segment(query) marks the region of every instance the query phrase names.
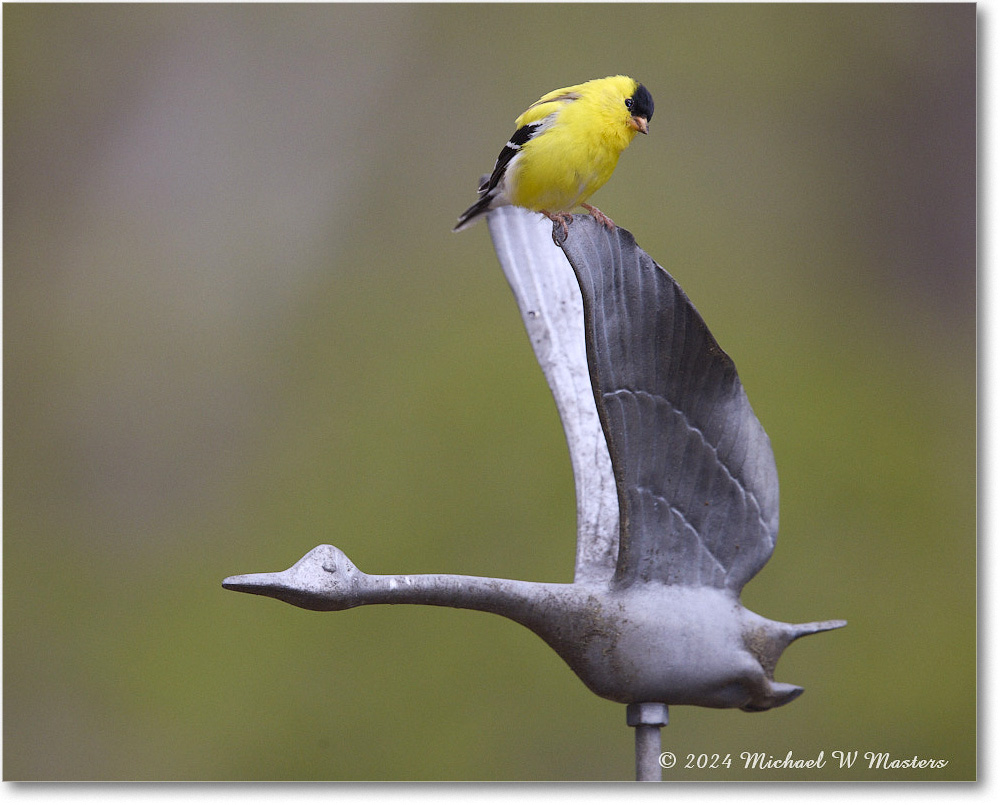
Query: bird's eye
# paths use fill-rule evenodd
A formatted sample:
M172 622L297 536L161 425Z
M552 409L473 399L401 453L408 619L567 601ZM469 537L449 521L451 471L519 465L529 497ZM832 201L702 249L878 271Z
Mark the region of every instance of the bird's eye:
M631 109L633 105L633 98L629 98L624 101L626 108Z

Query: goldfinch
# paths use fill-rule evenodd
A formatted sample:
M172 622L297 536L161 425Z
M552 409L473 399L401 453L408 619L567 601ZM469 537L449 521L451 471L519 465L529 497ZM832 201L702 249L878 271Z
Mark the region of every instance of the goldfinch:
M653 99L646 87L627 76L617 75L555 90L543 96L516 119L514 133L501 151L491 175L479 186L479 199L460 216L453 232L461 231L492 209L505 205L514 205L540 212L562 228L564 239L573 208L581 206L610 231L615 226L611 219L595 207L586 203L588 198L610 178L621 154L638 133L646 134L653 114Z

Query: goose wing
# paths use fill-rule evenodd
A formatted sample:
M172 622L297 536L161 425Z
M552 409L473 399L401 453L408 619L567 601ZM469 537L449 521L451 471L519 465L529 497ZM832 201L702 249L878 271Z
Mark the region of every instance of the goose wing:
M621 524L615 582L619 587L652 580L670 584L725 588L737 593L763 567L773 552L778 529L778 478L770 441L751 408L733 362L719 346L695 308L671 276L636 245L633 235L620 227L610 233L588 216L576 216L562 247L579 280L583 298L588 361L597 409L606 435L617 486Z
M551 224L540 215L508 205L491 211L487 219L495 250L516 299L534 351L554 398L568 443L575 482L577 505L577 546L575 582L607 582L613 577L618 551L618 501L611 461L597 410L588 367L584 331L583 303L580 286L564 254L552 243Z

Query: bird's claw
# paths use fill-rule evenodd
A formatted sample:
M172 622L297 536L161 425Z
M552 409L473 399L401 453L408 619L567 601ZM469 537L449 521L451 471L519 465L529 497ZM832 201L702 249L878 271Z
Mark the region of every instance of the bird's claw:
M584 203L580 205L588 211L595 220L609 231L614 231L617 227L610 217L597 208L589 204Z
M568 213L557 213L553 214L543 210L542 213L553 222L552 237L554 243L557 247L561 247L568 238L568 225L572 220L572 214Z

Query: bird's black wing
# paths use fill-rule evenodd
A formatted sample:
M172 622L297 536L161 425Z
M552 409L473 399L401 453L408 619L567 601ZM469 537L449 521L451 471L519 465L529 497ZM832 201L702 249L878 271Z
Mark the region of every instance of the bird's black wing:
M528 142L542 125L542 120L522 126L513 134L499 154L493 171L488 180L479 187L479 192L486 195L497 186L503 177L509 163L520 151L524 144Z
M588 216L576 216L563 248L577 276L583 295L588 361L595 398L615 474L620 510L620 543L614 580L619 587L652 580L670 584L724 588L738 593L772 555L778 528L778 478L769 439L752 411L732 360L722 351L693 305L670 275L637 246L632 235L621 228L609 232Z
M490 210L496 196L499 192L498 188L505 174L507 167L523 146L527 142L538 132L544 121L538 121L521 127L514 133L501 151L492 173L488 176L483 178L478 188L478 200L460 215L453 231L459 231L467 226L472 221Z

